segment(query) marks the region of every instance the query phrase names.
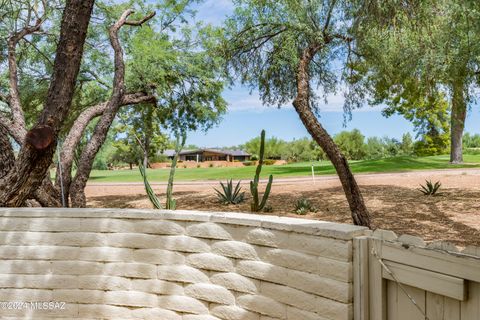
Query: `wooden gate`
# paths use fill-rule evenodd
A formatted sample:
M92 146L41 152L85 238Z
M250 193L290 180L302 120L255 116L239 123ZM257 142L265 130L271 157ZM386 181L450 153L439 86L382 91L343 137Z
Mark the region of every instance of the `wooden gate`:
M395 240L389 241L370 237L354 238L354 320L480 320L480 248L470 249L463 252L453 252L440 248L429 248L406 244Z

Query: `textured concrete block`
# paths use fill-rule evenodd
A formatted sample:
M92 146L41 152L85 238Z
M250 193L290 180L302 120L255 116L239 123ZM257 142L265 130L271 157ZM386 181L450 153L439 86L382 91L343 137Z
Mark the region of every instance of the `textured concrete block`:
M122 263L116 262L114 263L105 263L103 270L103 274L107 275L127 277L134 278L155 278L157 274L157 270L155 265L142 263Z
M210 307L210 313L215 316L223 320L260 320L260 315L256 313L248 311L244 309L237 306L232 306L221 305L217 306Z
M104 264L99 262L72 261L51 261L51 269L53 274L64 275L95 275L102 274L104 268Z
M131 286L130 279L125 278L121 277L110 276L96 275L83 275L77 277L78 285L79 289L104 290L130 290Z
M122 306L143 307L158 307L158 298L156 294L152 294L143 292L135 291L107 291L104 296L104 300L106 304Z
M280 244L288 241L288 233L279 232L279 231L270 230L266 229L258 228L251 230L247 233L246 237L246 241L249 243L268 247L272 247L277 248Z
M127 262L132 260L133 250L131 249L120 248L106 247L87 247L85 248L78 248L78 254L77 259L84 261L91 261L114 262Z
M263 315L269 316L273 318L282 319L286 319L286 310L287 306L274 300L264 296L260 295L244 295L237 298L237 305L248 310L259 313Z
M18 289L0 289L0 301L52 301L52 290L34 289Z
M352 241L344 241L330 238L291 233L290 236L287 249L290 249L294 251L330 258L348 262L352 260Z
M158 296L158 305L166 309L179 312L195 314L208 314L209 311L205 304L196 299L185 296L173 295L169 296Z
M287 319L290 320L300 319L303 320L330 320L324 317L323 317L319 314L306 311L292 307L287 307Z
M300 289L303 291L316 294L327 298L347 303L352 301L353 297L353 288L352 284L335 280L319 277L316 275L299 271L289 270L289 277L282 283L294 288Z
M131 286L132 290L152 293L166 295L180 295L184 294L184 287L176 283L167 281L152 279L131 279Z
M132 317L131 309L124 307L114 306L102 304L80 304L78 307L78 317L91 318L89 319L95 318L116 319L120 319L122 318L127 319ZM74 318L77 319L77 317Z
M22 288L26 289L30 288L39 289L50 289L61 288L72 289L78 287L78 280L76 276L47 274L45 275L35 275L13 274L2 274L0 277L0 288Z
M162 249L138 249L133 251L133 261L138 262L142 262L151 264L162 265L185 264L185 257L180 253Z
M145 220L147 221L137 221L133 223L134 228L133 231L135 232L151 234L164 235L180 235L184 234L185 230L180 224L174 222L168 221L161 221L157 220L153 221Z
M266 282L261 282L261 294L274 300L279 302L305 310L314 312L317 308L316 306L317 300L317 296L303 292L283 285L279 285Z
M229 305L235 303L235 298L231 292L221 286L210 284L202 283L190 285L185 288L185 294L190 297L205 301L221 304Z
M231 290L244 293L252 293L252 294L257 292L257 287L255 283L256 281L245 277L236 273L221 273L211 276L210 281L214 284L219 285Z
M223 240L232 240L232 236L220 225L215 223L205 222L207 223L194 224L190 224L186 229L186 234L193 237L210 239Z
M212 247L212 252L218 254L228 257L249 260L258 260L258 256L253 246L249 244L237 241L221 241L213 244Z
M53 297L53 301L60 301L68 303L96 304L103 304L104 302L105 292L98 290L91 290L69 289L57 289L52 291Z
M183 318L183 320L222 320L218 318L210 315L184 315Z
M241 261L237 263L236 272L244 276L252 278L281 284L285 282L289 276L289 270L285 268L276 266L266 263L258 261Z
M5 260L9 259L10 260L64 260L77 259L79 252L79 248L75 247L61 246L13 246L4 245L6 246L0 246L0 257Z
M284 249L272 249L262 252L261 257L262 260L271 264L284 267L290 269L312 273L329 278L349 282L352 278L352 264L347 262L338 261L338 260L315 256Z
M182 320L182 316L172 311L160 308L141 308L139 309L135 309L131 311L132 317L132 318L136 319L155 320Z
M227 272L234 271L233 262L229 259L225 257L216 254L210 253L202 253L198 254L192 254L187 257L187 263L191 266L196 268L214 271Z
M161 248L160 241L162 236L142 234L132 233L114 233L106 235L106 239L108 246L115 247L123 248L144 249L150 249Z
M18 260L0 260L0 274L47 274L51 272L51 262L47 261L40 261Z
M210 282L206 274L194 268L188 266L178 265L172 266L158 266L157 275L158 279L166 280L171 281L189 283L200 283L204 282L206 283Z
M163 248L168 250L184 252L192 253L196 253L209 252L210 248L207 243L201 240L188 236L162 236L160 240L159 245Z

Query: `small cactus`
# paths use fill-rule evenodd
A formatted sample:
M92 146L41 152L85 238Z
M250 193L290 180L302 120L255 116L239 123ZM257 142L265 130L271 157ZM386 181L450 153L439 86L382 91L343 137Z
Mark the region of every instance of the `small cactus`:
M251 211L256 212L262 211L265 207L270 193L273 180L273 176L270 174L267 185L261 201L259 200L258 187L261 172L264 158L265 140L265 130L262 130L261 135L260 151L259 156L259 161L256 170L255 176L253 181L250 181L250 189L252 196Z

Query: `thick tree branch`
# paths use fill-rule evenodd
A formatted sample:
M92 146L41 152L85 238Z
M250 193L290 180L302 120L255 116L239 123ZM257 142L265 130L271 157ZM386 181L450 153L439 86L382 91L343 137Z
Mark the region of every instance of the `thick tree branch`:
M9 80L9 85L10 95L9 104L12 111L12 116L13 122L24 128L25 128L25 120L24 113L21 106L20 97L18 86L18 68L16 54L16 49L18 42L26 36L35 32L39 30L43 22L43 19L38 19L34 26L28 26L24 28L18 32L14 33L9 37L8 42L8 58Z
M124 24L126 25L135 26L140 26L142 25L149 20L155 16L156 14L157 13L153 12L148 15L144 17L140 20L137 21L133 20L126 20Z
M71 172L76 148L79 144L87 126L93 119L103 114L108 106L108 101L88 108L81 113L75 121L64 141L60 155L60 164L62 168L63 175L62 180L65 191L65 198L68 199L68 192L71 182ZM154 96L141 92L126 94L123 98L121 104L122 106L143 103L155 103L156 100ZM58 190L61 184L60 181L59 168L57 168L56 182L56 186Z

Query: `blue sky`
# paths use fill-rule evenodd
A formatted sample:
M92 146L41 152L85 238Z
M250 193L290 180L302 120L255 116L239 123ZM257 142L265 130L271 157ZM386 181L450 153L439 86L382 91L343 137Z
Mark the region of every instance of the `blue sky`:
M261 130L265 129L268 136L273 136L286 140L291 140L309 136L293 108L287 105L279 109L274 107L263 106L256 91L250 94L248 89L239 85L224 91L224 97L229 104L229 110L219 125L211 129L207 133L201 132L190 132L186 144L193 144L203 147L219 147L237 145L241 144L259 135ZM327 104L320 104L321 114L320 121L329 133L333 135L343 130L359 129L366 136L387 136L399 139L405 132L411 132L414 136L412 124L399 116L393 116L387 119L381 115L380 107L365 106L361 109L354 111L352 120L344 126L343 115L343 101L342 92L329 96ZM232 0L207 0L196 7L197 13L195 18L218 26L233 9ZM466 122L466 131L479 134L480 115L475 105L469 113Z

